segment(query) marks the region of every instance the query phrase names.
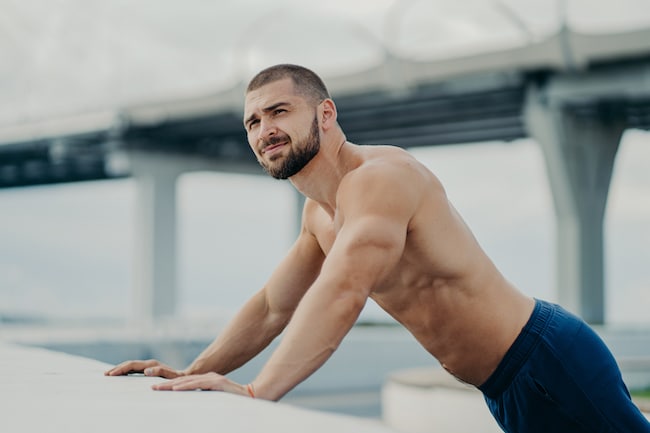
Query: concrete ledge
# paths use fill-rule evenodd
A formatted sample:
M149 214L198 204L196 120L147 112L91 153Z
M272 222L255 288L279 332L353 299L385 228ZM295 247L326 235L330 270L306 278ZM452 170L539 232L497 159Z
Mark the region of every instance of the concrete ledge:
M67 433L170 432L189 431L241 433L264 432L329 433L339 431L386 433L396 432L379 421L325 413L293 407L287 404L269 402L215 392L155 392L150 389L150 385L164 379L143 377L104 377L103 373L110 365L93 360L41 349L0 343L0 432L63 432Z
M380 392L385 378L393 372L407 367L432 366L432 358L405 329L399 326L355 326L326 364L283 398L282 402L308 409L366 417L379 418L381 414ZM180 369L186 367L211 343L222 328L222 324L206 318L202 320L180 318L164 322L152 328L136 327L121 323L47 323L21 326L17 325L0 326L0 342L37 347L93 359L114 365L127 359L143 359L154 358ZM279 338L254 359L231 374L231 378L239 382L246 382L258 373L279 343Z
M457 380L440 368L419 368L396 372L388 378L382 390L382 404L383 420L388 426L405 433L431 433L435 432L456 433L498 433L502 432L490 413L480 391Z

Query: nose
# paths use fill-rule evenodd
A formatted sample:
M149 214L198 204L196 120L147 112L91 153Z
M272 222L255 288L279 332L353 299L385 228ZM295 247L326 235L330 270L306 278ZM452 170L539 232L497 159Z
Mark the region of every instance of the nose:
M267 139L271 137L277 133L277 129L275 125L271 120L267 119L263 119L261 120L260 121L260 138L265 139Z

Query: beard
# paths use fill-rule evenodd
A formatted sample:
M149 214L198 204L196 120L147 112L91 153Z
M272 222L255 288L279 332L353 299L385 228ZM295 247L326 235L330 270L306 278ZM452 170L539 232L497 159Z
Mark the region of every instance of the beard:
M269 175L276 179L286 179L296 174L304 168L320 150L320 142L318 122L315 116L310 131L309 136L305 139L296 143L297 146L291 148L288 155L277 165L272 165L265 161L259 160L260 164ZM288 137L285 135L273 137L264 145L268 146L283 141L288 141Z

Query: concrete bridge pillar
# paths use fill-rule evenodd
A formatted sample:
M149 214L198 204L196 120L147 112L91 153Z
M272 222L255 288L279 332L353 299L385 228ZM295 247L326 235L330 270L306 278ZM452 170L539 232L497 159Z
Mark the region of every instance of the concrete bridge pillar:
M167 154L146 150L131 150L127 153L131 171L137 184L135 245L134 254L134 275L131 316L132 321L143 324L149 324L172 317L176 314L177 294L177 214L176 198L178 178L185 173L201 171L224 171L235 170L256 175L264 173L259 167L248 164L251 168L237 166L241 163L225 160L213 160L195 155Z
M555 206L557 226L557 286L559 302L592 324L603 324L605 320L603 222L612 171L615 157L624 128L624 113L612 102L568 103L550 98L536 87L532 87L528 95L524 115L529 134L540 144L543 152Z
M132 320L141 323L151 323L174 315L177 295L176 218L176 181L184 170L170 158L150 153L146 154L130 154L132 171L137 184L135 246L134 253L134 281L132 305Z

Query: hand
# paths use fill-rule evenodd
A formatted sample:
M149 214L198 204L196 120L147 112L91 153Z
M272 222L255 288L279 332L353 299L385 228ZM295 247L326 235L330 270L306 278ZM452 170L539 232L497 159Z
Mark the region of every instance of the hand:
M152 386L152 389L157 390L185 391L194 390L206 390L221 391L241 395L250 396L246 386L236 383L217 373L211 372L203 374L190 375L163 382Z
M134 361L126 361L105 372L104 375L109 376L115 376L126 375L136 373L143 373L145 376L160 377L171 379L186 375L183 371L178 371L156 360L148 360L144 361L136 360Z

